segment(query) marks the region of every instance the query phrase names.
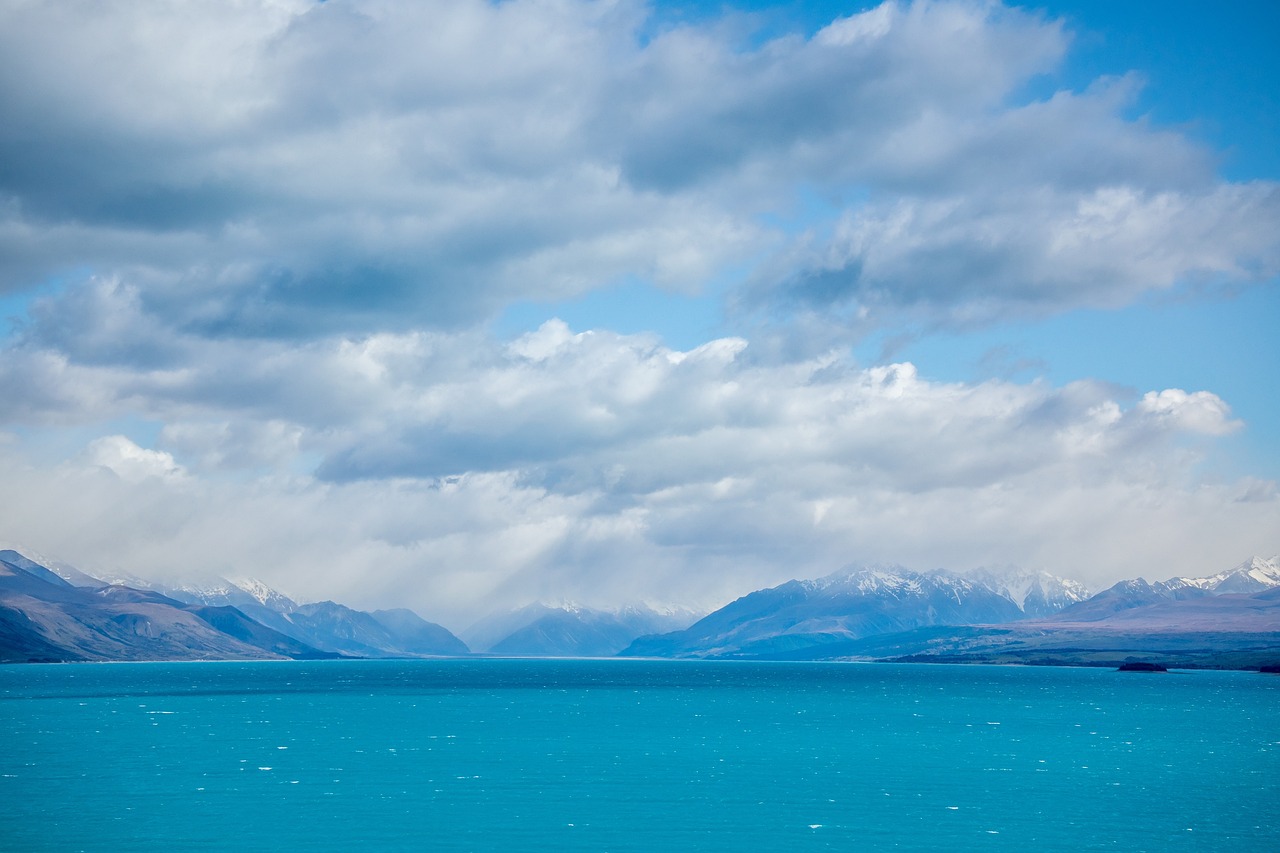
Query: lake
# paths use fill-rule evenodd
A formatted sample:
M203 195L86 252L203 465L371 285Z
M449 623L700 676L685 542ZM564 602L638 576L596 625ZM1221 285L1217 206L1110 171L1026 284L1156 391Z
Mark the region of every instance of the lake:
M1119 673L1101 669L884 664L462 659L458 660L17 665L0 667L0 849L16 851L339 850L525 851L1086 850L1280 850L1280 677L1242 672Z

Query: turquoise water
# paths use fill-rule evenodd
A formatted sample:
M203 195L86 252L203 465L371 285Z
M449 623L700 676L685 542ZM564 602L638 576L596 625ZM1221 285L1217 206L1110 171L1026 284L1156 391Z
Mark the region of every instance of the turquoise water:
M601 661L432 661L35 665L0 667L0 850L329 850L782 851L829 850L1280 850L1280 677L1228 672L1124 674L1106 670L967 666Z

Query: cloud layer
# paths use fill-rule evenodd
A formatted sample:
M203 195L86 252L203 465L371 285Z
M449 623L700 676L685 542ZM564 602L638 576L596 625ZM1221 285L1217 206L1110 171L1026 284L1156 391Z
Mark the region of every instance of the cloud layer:
M890 322L904 311L936 323L969 323L1088 305L1116 305L1187 280L1246 281L1280 271L1280 191L1271 183L1223 184L1207 151L1128 115L1139 81L1126 76L1038 100L1019 94L1060 65L1071 41L1060 23L984 2L889 4L835 22L814 35L745 42L731 27L657 27L641 4L624 2L263 2L242 3L9 3L0 10L0 259L0 286L14 291L87 269L123 275L162 320L209 335L310 336L408 325L447 328L489 316L513 299L554 300L630 278L688 291L751 263L735 300L748 310L788 308Z
M252 571L291 590L379 604L393 596L458 625L489 606L563 597L601 605L635 599L715 605L759 585L822 572L852 560L894 560L962 568L1005 561L1045 566L1098 583L1122 575L1167 573L1197 559L1213 563L1223 548L1266 550L1275 532L1275 485L1255 481L1206 483L1198 471L1215 438L1240 428L1224 402L1209 392L1159 391L1135 397L1098 382L942 384L921 378L909 363L862 369L837 353L795 363L752 362L744 339L718 339L690 351L673 351L652 336L574 331L554 321L505 345L476 332L408 332L296 346L267 342L232 347L201 340L187 372L129 371L109 366L45 371L40 398L26 401L29 417L65 420L87 405L97 417L140 415L163 425L149 450L118 434L93 440L82 454L49 468L22 463L22 442L0 447L7 482L2 511L11 528L60 545L65 556L152 573ZM34 368L14 358L5 388L20 393Z
M463 619L491 606L564 596L602 605L636 598L718 604L753 587L866 559L959 567L1018 561L1094 581L1197 570L1276 545L1276 486L1214 473L1217 440L1243 427L1211 389L1120 389L1090 378L1069 384L930 381L909 364L857 365L847 345L872 330L959 328L1137 301L1154 291L1248 285L1280 274L1280 186L1219 180L1211 151L1132 114L1142 79L1124 69L1082 91L1051 90L1073 38L1060 22L988 2L887 3L809 34L763 38L727 20L668 27L642 3L570 0L142 3L0 3L0 293L31 301L0 352L0 398L5 400L0 511L11 537L82 563L153 574L256 573L292 592L374 605L408 601L431 617ZM682 294L723 291L731 335L678 351L660 338L550 323L508 341L485 325L515 301L551 302L633 282Z

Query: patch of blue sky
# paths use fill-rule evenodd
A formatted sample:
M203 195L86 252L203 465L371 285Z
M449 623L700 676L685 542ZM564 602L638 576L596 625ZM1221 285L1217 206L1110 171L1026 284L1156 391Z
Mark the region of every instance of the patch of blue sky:
M1109 0L1050 0L1015 5L1052 19L1063 19L1074 38L1062 69L1031 82L1020 95L1031 101L1064 89L1081 92L1100 78L1137 72L1146 82L1132 110L1160 125L1175 127L1222 153L1222 175L1231 180L1280 178L1280 35L1280 4L1271 0L1243 0L1211 5L1195 0L1164 0L1158 3ZM823 0L735 0L660 0L654 3L654 28L704 21L732 12L751 14L758 41L790 33L810 35L836 19L873 8L879 3Z
M30 292L20 292L0 295L0 340L17 330L25 321L28 316L30 304L33 297Z
M39 299L56 295L74 282L84 281L92 276L92 269L85 267L67 271L63 274L49 278L35 287L16 289L6 293L0 293L0 342L22 328L29 321L31 305Z
M1146 81L1132 110L1157 125L1174 128L1220 153L1220 173L1229 180L1280 179L1280 49L1280 4L1269 0L1245 0L1211 5L1193 0L1165 0L1159 3L1119 2L1112 0L1053 0L1025 5L1065 19L1075 38L1060 76L1067 89L1081 90L1100 77L1136 72Z

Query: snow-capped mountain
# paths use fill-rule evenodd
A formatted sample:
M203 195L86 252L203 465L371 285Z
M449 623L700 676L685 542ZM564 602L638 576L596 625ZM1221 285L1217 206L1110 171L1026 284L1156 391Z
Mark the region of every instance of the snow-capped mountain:
M265 626L232 607L184 603L155 591L95 581L80 585L72 584L55 572L17 552L8 549L0 555L0 661L252 659L285 657L307 659L333 656Z
M966 575L979 582L1013 602L1027 617L1042 617L1051 615L1067 607L1090 598L1088 590L1081 582L1060 577L1043 570L1031 571L1013 567L1001 569L981 569L970 572Z
M1055 621L1096 621L1113 618L1117 614L1138 609L1229 595L1252 595L1280 589L1280 562L1275 557L1268 560L1252 557L1236 566L1205 577L1175 577L1165 581L1150 582L1142 578L1123 580L1087 600L1069 607L1050 617Z
M1169 586L1180 585L1199 588L1215 594L1244 593L1254 593L1280 586L1280 555L1267 559L1253 556L1238 565L1208 577L1192 578L1172 578L1164 583Z
M466 645L443 627L427 621L408 610L400 609L370 613L353 609L331 601L302 604L257 579L231 580L220 578L210 583L169 588L167 594L182 601L233 606L265 625L322 650L354 656L457 655L469 653Z
M234 608L254 622L316 650L335 655L371 657L469 654L467 646L446 629L407 610L378 611L372 614L329 601L303 605L258 579L249 578L232 580L219 577L201 581L173 584L160 583L119 572L94 577L62 564L57 576L50 572L50 576L83 587L126 591L111 593L117 597L131 591L146 591L188 606L211 608Z
M212 605L255 608L262 607L276 614L287 614L297 609L298 605L294 600L259 580L250 578L233 580L218 578L206 583L191 583L165 587L166 593L178 599Z
M1009 622L1023 617L1023 612L1013 600L978 581L946 571L918 572L898 566L850 567L815 580L797 580L746 595L693 624L686 630L662 636L640 638L622 653L627 655L691 657L765 655L787 652L873 635L933 625L960 625Z

